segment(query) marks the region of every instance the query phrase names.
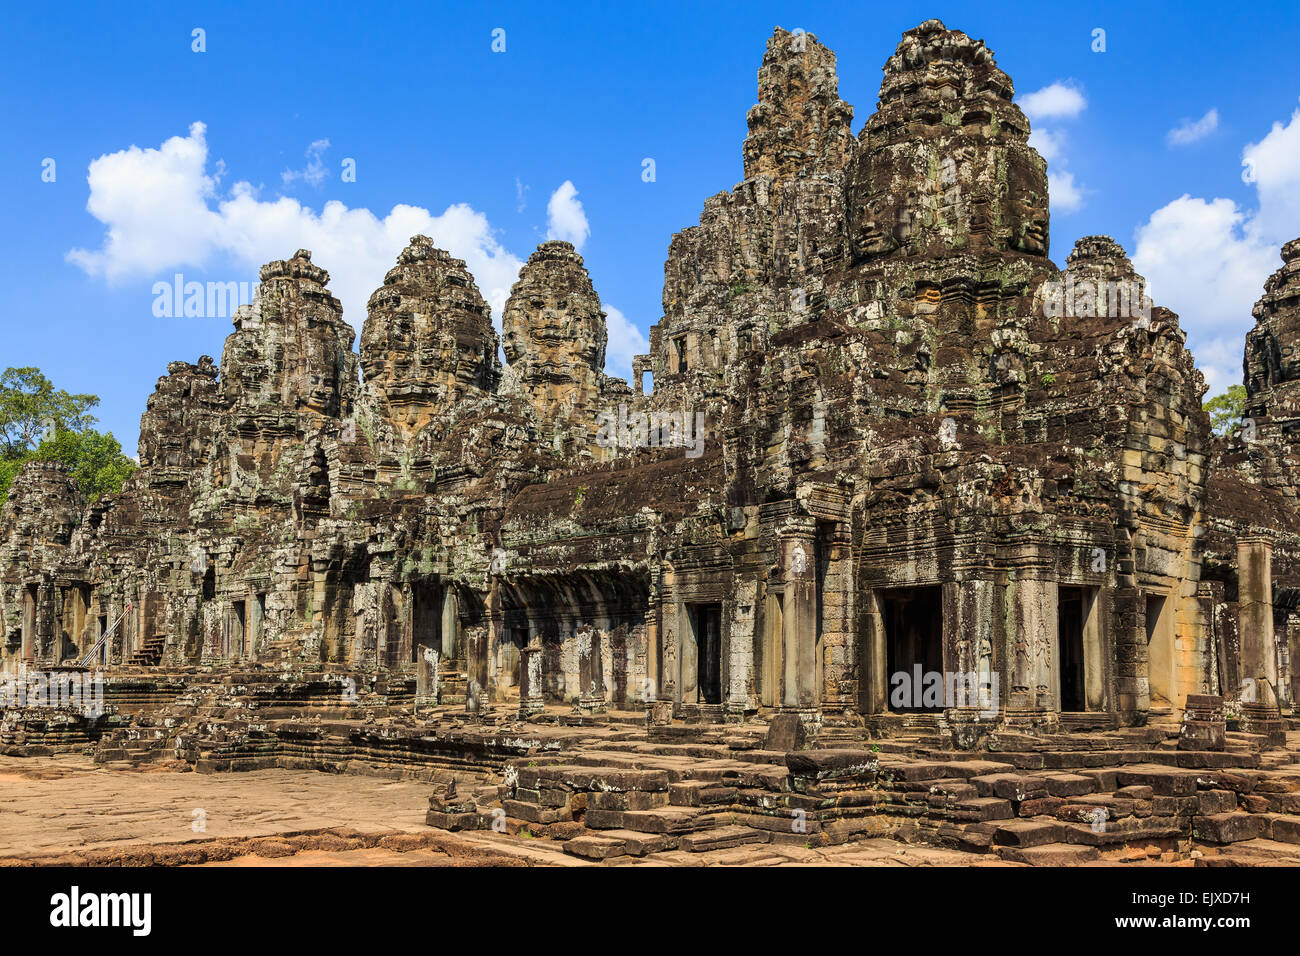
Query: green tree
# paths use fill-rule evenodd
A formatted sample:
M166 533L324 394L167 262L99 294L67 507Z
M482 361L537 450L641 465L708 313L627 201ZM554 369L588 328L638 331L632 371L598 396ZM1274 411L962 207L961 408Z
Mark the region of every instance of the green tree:
M119 442L111 433L103 434L93 429L86 429L82 431L59 430L54 438L41 442L34 454L35 459L62 463L66 467L73 482L89 502L103 495L120 491L123 483L137 469L135 463L123 453Z
M1244 416L1247 394L1244 385L1231 385L1226 392L1216 396L1203 403L1203 409L1209 413L1213 431L1220 435L1227 435L1238 426Z
M56 390L53 385L36 367L9 367L0 376L0 457L10 459L35 450L44 436L60 428L76 431L88 429L97 421L88 411L99 403L98 396L87 394L71 394L64 390Z
M10 368L0 374L0 499L26 462L33 460L60 462L67 468L73 481L87 500L95 500L102 494L116 492L137 466L122 452L120 444L110 433L104 434L95 430L96 419L89 411L100 403L97 395L73 394L55 387L38 369L32 367Z

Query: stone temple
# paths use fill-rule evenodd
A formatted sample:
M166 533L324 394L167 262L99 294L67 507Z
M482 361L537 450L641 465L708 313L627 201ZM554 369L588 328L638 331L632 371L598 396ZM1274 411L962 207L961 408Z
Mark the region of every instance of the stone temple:
M500 338L473 276L430 237L414 236L371 297L358 344L310 251L264 265L257 302L239 309L220 358L170 364L141 417L138 471L118 495L87 503L57 466L28 465L0 512L0 648L4 671L100 668L108 713L89 721L11 708L2 729L7 746L95 746L104 762L165 754L209 770L333 760L426 773L438 783L429 822L448 829L484 829L494 807L510 820L565 827L574 852L591 858L653 850L648 835L700 848L769 839L772 800L820 794L818 830L830 843L888 819L971 849L1091 845L1009 824L1088 830L1099 809L1119 840L1300 843L1300 774L1287 745L1300 679L1300 249L1286 244L1243 346L1248 415L1238 435L1215 437L1200 403L1206 390L1174 313L1152 303L1123 248L1105 235L1079 238L1061 271L1048 257L1049 181L1010 81L985 45L932 19L907 32L884 66L878 105L854 136L852 107L839 98L835 55L813 36L776 29L762 58L739 184L706 200L699 222L672 237L664 267L663 310L630 384L605 374L606 324L595 282L571 244L544 241L526 262L504 308ZM1205 771L1287 780L1264 800ZM710 799L747 824L706 827ZM288 726L307 713L329 718L308 739ZM1007 798L998 774L1030 780ZM855 788L878 794L870 807L842 796Z

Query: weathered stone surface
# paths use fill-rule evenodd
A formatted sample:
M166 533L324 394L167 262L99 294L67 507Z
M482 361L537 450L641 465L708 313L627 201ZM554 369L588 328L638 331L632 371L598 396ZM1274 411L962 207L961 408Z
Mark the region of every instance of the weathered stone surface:
M0 514L0 663L6 673L81 657L98 643L114 674L146 682L207 667L213 681L184 707L258 707L276 697L261 681L284 680L284 707L458 707L461 719L595 720L603 711L650 710L654 747L684 746L703 726L776 716L770 747L793 751L781 769L751 734L731 733L734 767L710 771L720 792L759 766L807 799L819 788L909 784L914 814L972 804L966 791L926 793L926 784L964 775L983 797L1019 803L1087 794L1084 782L1032 773L1046 767L1177 799L1195 796L1195 780L1165 766L1257 767L1284 738L1296 691L1300 628L1300 453L1295 447L1300 245L1287 243L1245 345L1251 428L1215 439L1200 403L1205 387L1174 314L1153 304L1123 249L1106 235L1080 238L1060 270L1048 257L1048 172L1007 77L985 44L932 19L907 32L885 62L877 106L854 138L831 51L814 36L777 29L766 46L742 152L744 181L706 200L699 222L672 237L664 267L663 309L632 387L605 374L606 318L582 257L567 242L543 241L522 269L502 312L503 369L489 310L465 264L416 235L371 298L358 354L327 275L306 250L263 267L257 301L238 310L220 362L171 363L141 417L140 470L115 497L82 502L62 471L32 464L16 479ZM520 768L513 801L533 816L583 813L588 793L666 793L689 772L622 767ZM184 751L206 770L298 758L259 748L346 749L335 732L252 728L245 718L221 745ZM955 767L866 750L871 731L925 732L1017 767ZM589 813L650 813L662 798L600 797ZM1188 710L1182 752L1159 748L1159 726ZM1120 728L1131 734L1086 753L1072 735ZM1220 734L1211 695L1254 736ZM474 750L528 752L523 732ZM386 754L381 733L345 745ZM833 746L800 750L797 727Z
M501 376L497 336L491 321L491 314L464 262L451 257L425 236L414 236L371 299L360 342L360 363L365 379L365 391L375 418L386 420L403 437L411 437L431 423L440 424L453 415L460 403L484 398L495 391Z

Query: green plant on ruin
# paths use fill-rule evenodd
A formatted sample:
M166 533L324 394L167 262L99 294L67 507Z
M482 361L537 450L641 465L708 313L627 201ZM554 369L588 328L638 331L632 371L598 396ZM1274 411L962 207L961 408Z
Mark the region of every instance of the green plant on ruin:
M1049 372L1042 375L1041 380L1042 385L1046 388L1054 385L1056 381L1055 375Z
M13 479L28 461L58 462L66 468L73 483L87 500L93 501L106 494L116 494L138 466L122 452L120 442L110 433L101 433L93 428L96 418L88 411L99 403L97 395L71 394L55 387L36 367L10 368L0 374L0 498L6 492Z
M1244 416L1247 393L1244 385L1236 384L1229 387L1226 391L1203 402L1202 407L1210 416L1211 427L1216 435L1226 436L1239 426Z

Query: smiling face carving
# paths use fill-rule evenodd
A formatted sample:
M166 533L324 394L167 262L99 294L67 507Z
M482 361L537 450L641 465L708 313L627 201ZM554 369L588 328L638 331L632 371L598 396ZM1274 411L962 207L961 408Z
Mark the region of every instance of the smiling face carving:
M517 385L542 412L553 412L558 405L580 405L586 395L596 390L604 365L607 340L605 317L581 257L568 242L548 241L538 247L522 270L503 312L503 349Z
M932 21L908 33L885 69L878 110L868 121L859 138L861 144L850 171L848 190L850 248L855 263L891 255L941 255L961 251L1016 251L1042 257L1048 251L1047 165L1028 144L1029 124L1013 101L1011 81L996 65L984 44Z

